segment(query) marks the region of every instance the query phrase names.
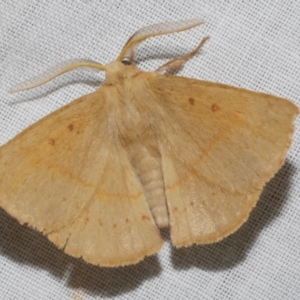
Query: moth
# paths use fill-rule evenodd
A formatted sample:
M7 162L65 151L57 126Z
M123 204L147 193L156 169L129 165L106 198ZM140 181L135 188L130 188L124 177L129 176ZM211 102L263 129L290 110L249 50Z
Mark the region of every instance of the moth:
M284 162L291 140L294 119L298 113L298 108L291 102L282 98L216 83L164 74L166 70L178 67L197 53L208 38L203 39L195 50L181 57L173 59L152 72L141 71L134 64L134 55L139 43L151 37L183 31L201 25L200 21L191 20L178 22L156 24L143 28L130 37L116 60L106 65L86 60L73 60L49 72L37 81L28 81L12 91L18 91L35 87L65 72L78 67L88 67L105 71L106 79L97 90L76 100L45 117L22 132L0 148L0 206L22 224L27 224L46 235L50 241L70 255L80 257L92 264L109 267L133 264L159 251L163 243L159 229L169 226L171 243L176 247L214 243L233 233L245 222L256 203L266 182L277 172Z

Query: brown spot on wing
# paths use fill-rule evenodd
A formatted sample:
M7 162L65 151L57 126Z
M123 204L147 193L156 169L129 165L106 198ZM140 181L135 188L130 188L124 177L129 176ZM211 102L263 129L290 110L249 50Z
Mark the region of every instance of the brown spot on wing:
M195 99L191 97L188 99L190 104L193 105L194 105L195 101Z
M72 131L73 131L74 127L73 124L70 124L68 127L69 130Z
M49 139L49 144L54 146L55 144L55 140L53 139Z
M142 215L142 220L149 220L150 222L150 218L148 216L144 215Z
M213 104L211 108L213 112L215 112L219 110L220 110L220 108L217 104Z

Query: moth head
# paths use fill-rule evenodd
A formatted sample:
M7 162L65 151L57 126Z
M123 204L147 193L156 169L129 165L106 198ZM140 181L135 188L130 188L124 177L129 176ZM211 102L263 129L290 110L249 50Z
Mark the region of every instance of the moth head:
M134 65L130 65L125 64L121 61L121 62L117 60L113 61L105 66L106 79L105 82L106 85L122 84L123 80L132 77L141 72L141 71L137 69Z

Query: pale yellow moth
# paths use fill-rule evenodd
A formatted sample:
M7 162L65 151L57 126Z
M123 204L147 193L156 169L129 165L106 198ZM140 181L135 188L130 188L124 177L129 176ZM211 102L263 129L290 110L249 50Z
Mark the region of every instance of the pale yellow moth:
M170 61L153 72L143 72L134 65L133 60L136 47L147 38L187 30L203 23L192 20L158 24L142 28L128 40L117 59L106 66L90 61L72 61L40 78L39 82L28 82L13 91L19 91L37 86L71 69L84 66L106 71L106 80L99 89L72 102L34 124L0 148L0 205L22 224L26 223L46 235L50 241L70 255L83 258L87 262L101 266L117 266L135 263L160 250L163 242L158 228L169 226L172 244L177 247L217 242L237 230L247 219L251 210L255 205L265 184L278 170L282 165L291 142L294 118L298 113L298 108L288 100L221 84L162 74L166 70L179 66L198 52L206 39L191 53Z

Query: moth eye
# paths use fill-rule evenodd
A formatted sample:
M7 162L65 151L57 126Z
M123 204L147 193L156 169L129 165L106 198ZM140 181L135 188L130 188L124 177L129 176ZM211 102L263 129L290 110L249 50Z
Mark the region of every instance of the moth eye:
M123 60L122 58L122 63L125 65L130 65L131 64L129 59L128 58L124 58Z

